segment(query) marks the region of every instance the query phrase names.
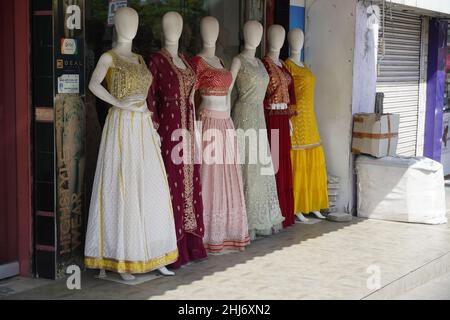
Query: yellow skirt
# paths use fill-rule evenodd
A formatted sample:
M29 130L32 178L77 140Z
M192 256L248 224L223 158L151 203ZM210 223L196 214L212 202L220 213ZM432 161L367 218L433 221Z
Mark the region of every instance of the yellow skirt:
M327 178L325 158L324 152L322 146L303 150L292 150L291 153L293 172L293 187L295 203L295 214L308 214L314 211L319 211L322 209L326 209L329 207L327 183Z

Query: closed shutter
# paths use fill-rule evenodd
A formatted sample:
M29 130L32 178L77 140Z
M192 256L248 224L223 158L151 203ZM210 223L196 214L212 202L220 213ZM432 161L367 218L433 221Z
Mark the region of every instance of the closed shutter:
M384 113L393 113L400 114L400 121L399 142L397 152L399 155L410 156L416 156L419 113L419 87L420 81L421 47L422 20L419 15L407 14L397 11L392 11L392 20L390 11L387 11L386 15L384 32L385 46L384 58L380 61L378 78L377 83L377 92L382 92L385 94L384 105ZM380 30L380 40L383 34L383 29L381 25ZM380 46L380 59L383 53Z

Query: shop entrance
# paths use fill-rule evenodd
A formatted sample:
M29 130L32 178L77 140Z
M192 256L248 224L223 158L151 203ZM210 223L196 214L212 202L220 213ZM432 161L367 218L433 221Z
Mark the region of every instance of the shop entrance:
M0 61L1 65L0 70L0 279L13 276L19 273L18 253L17 216L16 200L17 196L16 191L17 179L16 172L16 155L15 134L16 130L15 113L16 115L15 104L14 47L14 33L12 32L14 25L14 2L10 1L0 1L0 41L1 45L0 56Z

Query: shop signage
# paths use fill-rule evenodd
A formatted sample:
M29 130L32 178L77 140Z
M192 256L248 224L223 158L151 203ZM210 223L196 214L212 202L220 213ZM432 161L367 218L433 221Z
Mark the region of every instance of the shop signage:
M64 55L77 55L78 53L78 47L77 40L75 39L70 39L62 38L61 41L61 53Z
M83 266L83 239L85 218L84 189L85 135L85 84L84 55L85 33L84 23L85 11L85 0L53 0L54 32L54 50L55 64L54 73L55 95L54 99L55 149L56 158L55 165L55 181L56 197L55 201L56 247L56 271L55 278L61 278L66 276L67 268L72 265Z

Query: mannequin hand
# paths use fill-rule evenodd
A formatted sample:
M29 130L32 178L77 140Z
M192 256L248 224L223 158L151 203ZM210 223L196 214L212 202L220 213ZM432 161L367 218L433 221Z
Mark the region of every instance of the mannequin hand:
M142 106L145 102L145 98L146 97L137 95L138 96L133 96L127 97L120 101L119 102L117 106L118 107L124 110L133 111Z
M292 138L294 131L293 125L291 120L289 120L290 135Z

